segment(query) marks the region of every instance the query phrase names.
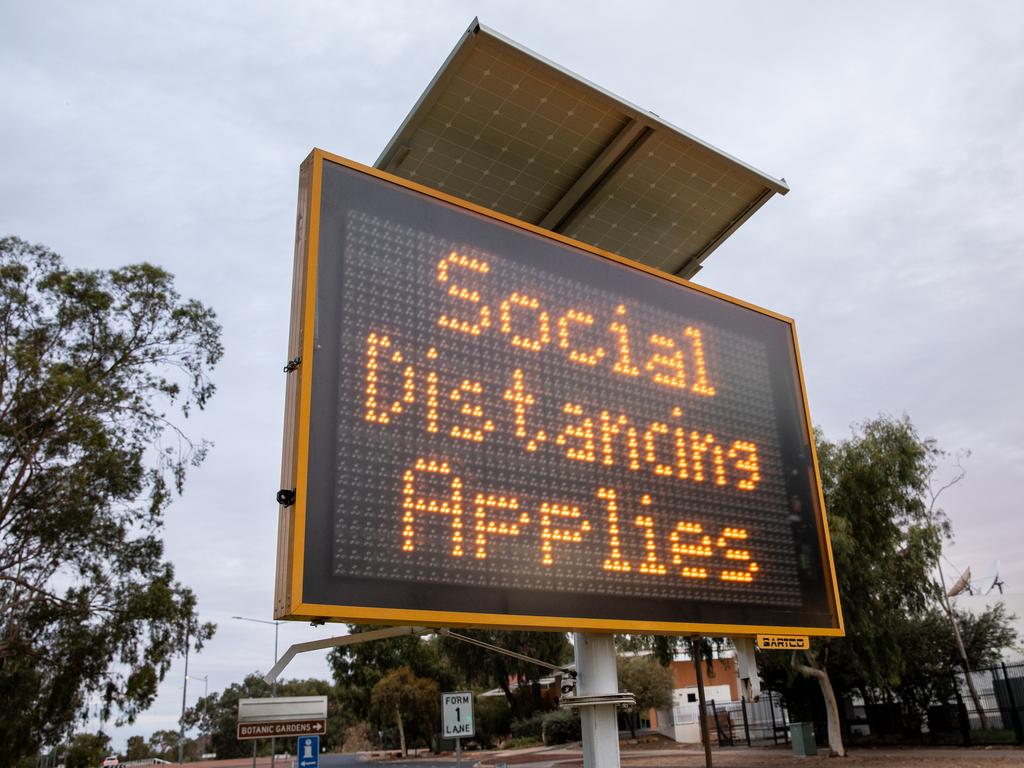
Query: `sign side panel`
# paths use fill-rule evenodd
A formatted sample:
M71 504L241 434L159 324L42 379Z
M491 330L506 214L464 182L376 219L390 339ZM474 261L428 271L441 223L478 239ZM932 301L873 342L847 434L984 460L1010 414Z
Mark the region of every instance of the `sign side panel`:
M799 344L795 324L790 321L799 387L802 398L803 411L808 437L813 472L812 485L816 490L821 513L819 524L819 534L823 555L822 559L826 567L825 579L830 586L829 596L834 625L839 631L839 635L845 635L844 622L842 614L837 577L829 530L828 519L823 492L819 460L817 455L813 424L811 420Z
M290 599L290 614L299 611L303 601L303 577L305 566L305 539L308 490L309 445L312 415L311 405L317 311L317 275L323 170L324 159L321 151L315 149L310 156L311 174L309 204L309 232L306 249L302 330L302 357L299 404L299 426L297 456L296 494L292 545Z
M302 354L303 342L303 309L305 302L307 249L309 237L311 178L312 160L310 156L300 166L289 329L286 362L291 361ZM281 489L292 490L297 488L297 445L299 429L298 413L301 387L302 369L301 365L286 375L285 411L282 448ZM295 509L294 505L288 507L279 506L274 615L279 618L289 613Z

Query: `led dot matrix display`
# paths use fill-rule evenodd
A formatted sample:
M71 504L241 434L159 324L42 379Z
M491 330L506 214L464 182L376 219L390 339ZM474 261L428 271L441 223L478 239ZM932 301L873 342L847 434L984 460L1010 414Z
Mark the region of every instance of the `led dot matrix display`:
M282 530L286 587L278 615L396 622L670 631L717 628L750 634L763 627L798 628L814 634L837 634L841 629L793 333L790 321L468 207L342 160L315 153L308 256L303 267L311 310L292 319L307 324L298 420L309 420L296 468L296 505Z

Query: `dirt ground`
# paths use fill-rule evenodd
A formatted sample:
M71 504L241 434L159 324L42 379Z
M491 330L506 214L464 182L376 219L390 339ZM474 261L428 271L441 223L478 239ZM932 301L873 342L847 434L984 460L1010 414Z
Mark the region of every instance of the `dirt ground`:
M954 748L853 750L845 759L828 758L824 751L817 757L795 757L786 748L773 749L752 749L716 750L713 754L713 765L717 768L812 768L816 766L832 768L1006 768L1024 768L1024 748L992 748L958 749ZM627 749L622 752L621 762L622 768L704 768L704 753L695 748L636 752ZM533 766L537 768L580 768L583 764L581 754L549 751L530 755L496 755L483 761L483 766Z
M824 754L817 757L794 757L791 753L762 750L754 750L722 752L713 755L713 765L717 768L781 768L785 766L828 766L832 768L904 768L916 767L937 768L1001 768L1011 766L1024 767L1024 751L1005 749L974 749L944 750L854 750L844 759L829 758ZM658 768L670 766L682 768L704 768L703 754L677 754L668 759L664 756L631 758L627 755L622 761L623 768Z

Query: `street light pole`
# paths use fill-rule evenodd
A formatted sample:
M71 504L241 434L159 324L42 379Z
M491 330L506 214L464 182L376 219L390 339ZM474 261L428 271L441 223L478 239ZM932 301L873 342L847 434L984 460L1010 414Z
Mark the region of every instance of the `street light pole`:
M253 618L240 616L231 617L236 620L241 620L270 625L273 625L275 629L274 654L274 663L276 664L278 656L278 635L279 627L282 622L274 620L274 621ZM271 752L271 768L274 768L276 760L276 738L272 737ZM276 697L277 682L275 678L272 684L272 697ZM255 742L254 744L254 767L255 765Z
M190 626L186 626L185 651L185 663L182 702L179 737L178 750L178 761L179 765L183 764L184 737L185 725L184 721L186 704L188 675L188 657L190 634Z
M279 622L274 621L275 636L274 649L274 662L276 663L278 656L278 638ZM276 740L273 736L272 739L271 768L274 768L276 759ZM277 681L275 680L272 684L272 697L276 698Z
M186 674L186 680L202 680L204 683L204 703L205 711L208 712L208 675L204 676L191 676Z

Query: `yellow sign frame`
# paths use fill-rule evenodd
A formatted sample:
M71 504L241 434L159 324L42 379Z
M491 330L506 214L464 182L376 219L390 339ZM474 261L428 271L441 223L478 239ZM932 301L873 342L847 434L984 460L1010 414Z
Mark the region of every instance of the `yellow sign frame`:
M302 360L288 375L282 460L281 489L296 489L293 504L280 507L275 590L275 618L284 620L333 621L448 627L485 627L525 630L574 630L595 632L722 635L752 637L759 635L843 636L845 632L818 464L795 325L791 318L570 238L317 148L301 164L287 360ZM817 521L823 563L827 564L826 582L832 621L832 627L771 626L597 619L385 608L309 603L303 601L303 578L306 524L305 490L299 479L307 477L311 411L313 350L321 195L324 163L334 163L641 271L787 323L792 334L807 438L810 446L815 483L822 515Z

